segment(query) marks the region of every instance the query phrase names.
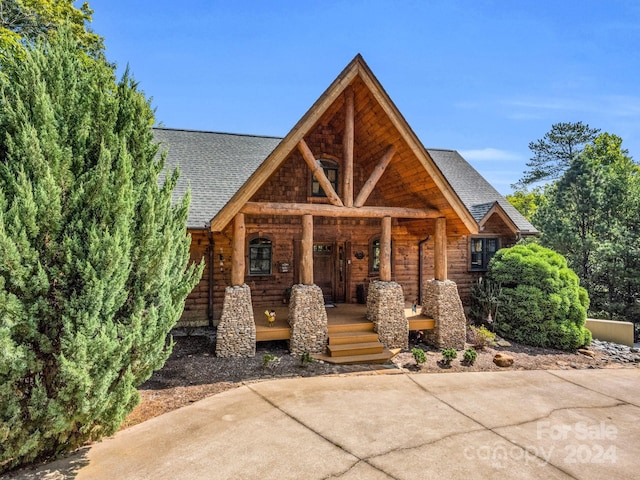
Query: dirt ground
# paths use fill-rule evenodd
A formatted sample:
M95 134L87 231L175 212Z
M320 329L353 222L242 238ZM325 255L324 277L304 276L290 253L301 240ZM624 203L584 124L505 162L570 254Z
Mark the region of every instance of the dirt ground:
M173 352L163 368L155 373L140 389L141 402L126 419L122 428L126 428L167 412L229 389L237 388L245 383L277 378L318 376L323 375L395 373L407 372L442 373L469 371L530 370L540 369L635 368L637 364L629 366L614 362L606 353L592 348L593 357L587 355L526 346L513 343L507 347L490 346L478 352L478 358L473 366L462 365L462 352L458 352L458 358L452 362L450 368L444 368L439 362L443 356L438 351L414 340L408 348L419 347L426 351L427 362L419 366L415 362L410 352L400 352L386 365L354 365L340 366L322 362L302 363L300 357L289 354L286 342L262 342L258 344L256 356L252 358L217 358L214 353L214 342L210 336L176 336ZM505 368L498 367L493 362L494 355L499 352L513 356L515 360L513 366ZM278 361L265 366L262 359L268 354L278 357Z

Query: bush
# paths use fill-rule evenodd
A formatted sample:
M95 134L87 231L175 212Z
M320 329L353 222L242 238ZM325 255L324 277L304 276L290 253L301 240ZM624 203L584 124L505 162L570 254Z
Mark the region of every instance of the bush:
M576 274L568 268L565 258L556 252L536 244L519 245L498 251L490 263L488 273L489 279L501 285L504 301L501 308L501 319L494 325L498 334L518 342L535 346L572 350L591 342L591 333L585 327L587 311L589 302L586 290L579 285L579 280Z
M473 334L473 338L474 346L478 349L482 350L486 345L492 345L495 341L496 334L490 331L484 326L476 327L471 325L470 329Z
M463 358L463 362L467 365L473 365L477 359L478 355L477 351L471 348L469 348L465 350Z
M417 364L419 365L426 362L426 357L425 353L422 349L418 348L412 348L411 352Z
M442 361L445 365L449 366L454 359L457 358L457 352L454 348L450 348L448 349L442 349L441 353L443 357Z

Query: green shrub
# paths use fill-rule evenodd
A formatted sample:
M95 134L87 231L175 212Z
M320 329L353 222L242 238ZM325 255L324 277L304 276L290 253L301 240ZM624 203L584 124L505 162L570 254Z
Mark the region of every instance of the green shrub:
M421 364L426 362L426 357L425 353L422 349L418 348L412 348L411 352L417 364Z
M300 361L301 367L305 367L315 361L312 355L308 352L304 352L301 356Z
M442 349L441 353L443 357L442 361L446 366L450 365L451 361L457 358L457 352L454 348L450 348L448 349Z
M480 278L471 291L471 297L469 317L476 323L480 324L484 322L491 323L497 320L500 305L504 300L501 285L486 278Z
M490 280L501 285L504 301L501 307L501 319L495 326L497 333L505 337L524 344L569 350L591 343L591 333L585 327L587 310L589 302L586 290L579 285L579 280L576 274L568 268L565 258L556 252L536 244L519 245L498 251L490 263L488 273Z
M474 346L478 349L482 349L488 345L493 345L495 341L496 334L490 331L484 326L477 327L471 326L470 328L473 333L474 339Z
M279 357L269 353L265 353L262 358L263 364L264 367L272 369L276 367L279 363L281 359Z
M475 349L469 348L465 350L463 358L463 363L467 364L468 365L473 365L477 359L478 355L477 351Z

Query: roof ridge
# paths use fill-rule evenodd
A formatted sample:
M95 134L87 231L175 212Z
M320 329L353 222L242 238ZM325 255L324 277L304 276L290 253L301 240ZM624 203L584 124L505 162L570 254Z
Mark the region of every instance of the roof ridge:
M227 132L222 132L216 131L195 129L181 128L159 127L153 127L153 130L173 131L180 132L203 133L208 134L227 135L232 136L247 137L260 138L275 139L280 140L284 137L270 135L250 134Z

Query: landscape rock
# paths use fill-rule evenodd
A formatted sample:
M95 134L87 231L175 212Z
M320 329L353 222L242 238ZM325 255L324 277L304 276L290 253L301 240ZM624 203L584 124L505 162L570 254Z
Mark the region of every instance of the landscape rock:
M514 362L514 358L512 356L500 353L499 353L494 356L493 362L498 366L501 367L508 367L512 366Z
M594 352L590 350L581 348L582 349L578 349L578 353L593 358L596 356L595 352Z

